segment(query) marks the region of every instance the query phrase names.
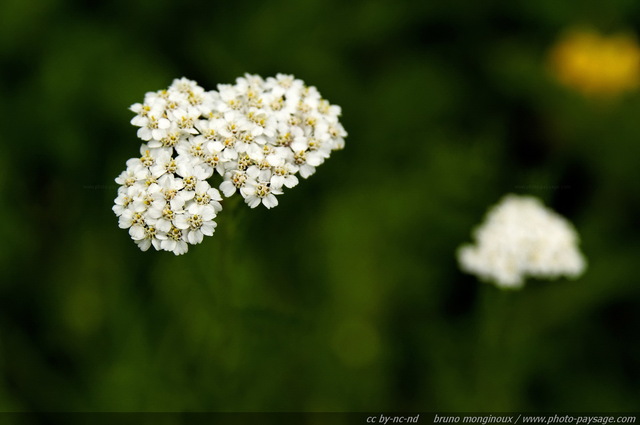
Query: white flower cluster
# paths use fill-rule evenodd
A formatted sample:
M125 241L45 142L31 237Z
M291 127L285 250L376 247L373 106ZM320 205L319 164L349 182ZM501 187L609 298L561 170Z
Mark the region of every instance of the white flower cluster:
M146 93L143 103L132 104L131 110L137 114L130 122L138 128L137 136L145 142L140 149L141 157L127 160L127 169L115 180L120 186L113 210L120 219L119 226L126 229L142 250L146 250L152 245L158 250L172 251L177 255L187 252L187 244L199 244L205 235L212 235L216 225L213 220L221 209L221 195L205 180L217 175L221 181L219 189L227 198L238 192L252 209L261 204L268 208L278 205L277 196L298 183L297 174L306 179L335 150L343 148L346 133L338 119L342 110L322 98L315 87L309 87L292 76L280 74L266 79L248 74L237 79L235 85L218 85L218 90L207 92L193 81L184 78L175 80L167 90Z
M571 223L553 211L545 207L539 199L529 196L507 195L488 212L486 220L474 233L477 245L464 245L458 249L458 259L462 270L476 275L484 280L494 281L497 286L504 288L521 288L527 276L549 279L557 278L563 275L574 278L582 274L586 266L585 260L578 248L578 236Z

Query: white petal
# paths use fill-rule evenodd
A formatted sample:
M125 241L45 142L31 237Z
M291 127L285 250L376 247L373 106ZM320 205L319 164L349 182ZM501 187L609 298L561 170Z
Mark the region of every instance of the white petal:
M300 175L304 178L307 178L312 175L315 171L315 167L312 166L308 164L303 164L300 168L299 173L300 171Z
M139 248L143 251L147 251L151 245L151 240L149 239L143 239L141 240L136 242Z
M170 239L166 239L161 242L161 248L164 250L169 251L173 251L177 245L175 240Z
M128 217L124 214L128 211L131 211L129 210L125 210L125 212L119 218L119 227L123 229L129 228L131 226L132 222L131 217Z
M270 181L272 187L280 187L285 184L285 178L284 176L276 175L272 177Z
M151 240L151 242L155 249L159 251L160 249L161 251L161 240L155 238Z
M264 199L263 197L263 204L269 209L274 207L278 205L278 201L276 197L272 194L268 194Z
M152 139L152 132L146 127L141 127L137 132L137 136L141 139L147 141Z
M188 233L187 238L188 242L194 245L198 244L202 242L204 236L202 232L198 230L193 230Z
M216 227L216 223L214 222L208 222L204 223L200 230L203 234L208 236L212 236L214 232Z
M135 240L139 240L144 239L145 235L144 227L137 225L135 226L130 227L129 232L130 236Z
M235 185L230 181L223 181L219 187L225 197L229 197L233 195L235 193L236 189Z
M288 188L291 188L295 186L299 183L298 177L291 175L288 176L287 175L284 181L284 185Z
M257 207L260 203L260 198L259 198L255 196L249 196L245 198L246 203L252 208L253 208Z
M181 255L187 252L188 250L188 246L186 242L181 240L182 241L177 241L176 244L175 248L173 249L173 253L176 255Z
M174 222L176 227L183 230L189 228L190 226L187 220L187 216L183 214L182 214L175 216Z
M165 219L161 219L157 221L156 226L157 230L164 232L169 232L171 229L172 223L168 220Z

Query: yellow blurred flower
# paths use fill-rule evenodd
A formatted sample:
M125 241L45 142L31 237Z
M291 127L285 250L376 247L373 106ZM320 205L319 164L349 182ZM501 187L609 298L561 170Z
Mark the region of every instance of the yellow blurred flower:
M640 46L632 35L624 33L619 33L607 36L598 33L592 30L574 29L562 36L551 50L549 57L551 69L556 78L563 84L578 91L587 96L596 97L611 97L636 88L640 82Z

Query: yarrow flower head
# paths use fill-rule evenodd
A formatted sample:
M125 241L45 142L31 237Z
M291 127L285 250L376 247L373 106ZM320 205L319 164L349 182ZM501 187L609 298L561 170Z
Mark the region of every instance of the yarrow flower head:
M586 262L578 247L578 235L570 222L545 206L537 198L529 196L507 195L495 206L490 209L483 224L474 230L476 245L462 245L458 251L458 259L462 270L476 275L483 280L492 281L499 287L517 289L522 287L526 277L552 279L564 276L575 278L581 275L585 270Z
M204 236L211 236L216 226L214 219L222 208L220 192L208 183L207 179L218 179L214 184L227 197L237 194L252 208L262 205L269 209L278 205L277 196L300 183L298 177L307 178L336 150L343 148L346 132L338 120L342 110L322 98L317 89L289 75L280 74L266 79L256 75L245 74L233 84L218 85L217 90L207 92L195 82L184 78L174 80L169 89L146 93L143 102L132 105L130 109L136 114L130 123L138 127L137 135L143 142L139 157L127 160L127 169L116 178L119 188L113 211L119 218L120 227L129 230L130 235L143 251L152 246L158 250L172 251L177 255L187 252L188 245L201 243Z
M262 205L270 209L278 204L276 196L282 194L284 189L294 187L299 181L295 174L307 179L329 156L332 151L343 148L346 132L338 120L341 111L338 106L332 105L322 98L315 87L306 87L302 81L287 75L279 74L266 80L253 74L238 78L235 85L218 85L219 95L216 106L217 116L209 122L213 133L210 149L217 154L222 165L218 170L224 178L220 188L226 197L238 192L252 208Z

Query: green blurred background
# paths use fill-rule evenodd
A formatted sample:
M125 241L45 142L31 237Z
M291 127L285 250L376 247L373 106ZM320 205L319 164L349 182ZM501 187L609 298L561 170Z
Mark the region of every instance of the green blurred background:
M640 3L631 0L591 1L504 1L294 0L216 2L114 1L99 3L58 0L1 0L0 5L0 111L2 118L0 241L0 411L631 411L640 408L640 286L638 281L640 196L640 96L634 92L603 101L590 99L556 83L545 66L549 49L566 28L588 24L604 32L640 30ZM140 252L111 211L117 188L113 180L140 148L128 106L184 75L210 90L247 72L270 76L279 72L295 74L343 109L342 122L349 133L345 150L336 153L309 179L284 194L275 210L222 210L216 235L179 258L167 252ZM489 207L507 193L533 194L576 224L590 268L578 281L530 281L522 292L503 292L459 271L454 254Z

